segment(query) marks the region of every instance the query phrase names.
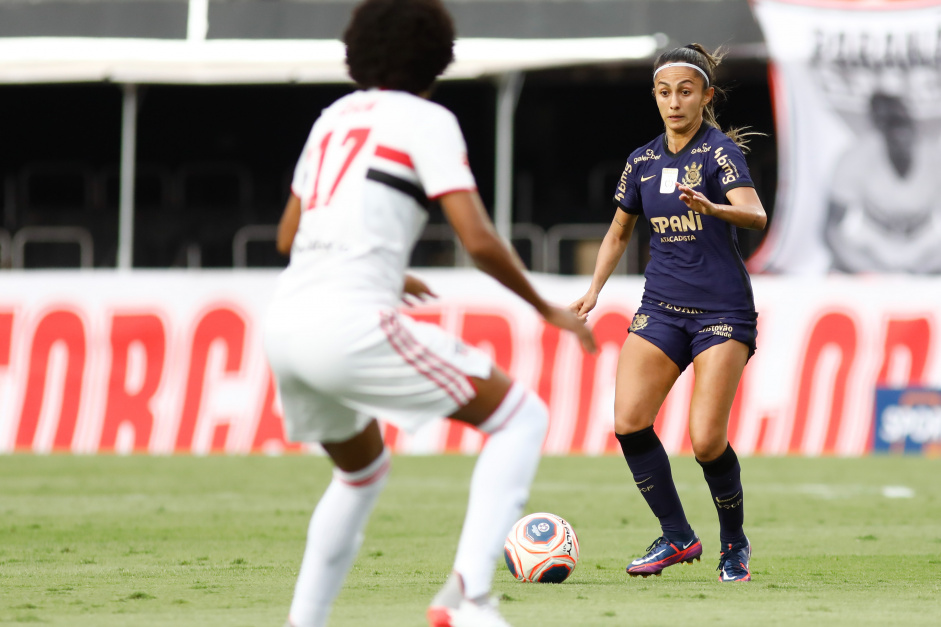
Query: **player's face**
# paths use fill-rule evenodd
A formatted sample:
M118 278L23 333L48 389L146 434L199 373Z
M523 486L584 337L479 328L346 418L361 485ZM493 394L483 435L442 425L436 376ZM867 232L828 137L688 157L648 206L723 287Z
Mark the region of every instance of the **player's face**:
M713 98L714 88L705 89L705 80L695 69L683 67L671 67L660 71L656 75L654 93L661 117L668 130L680 134L697 129L701 122L705 105Z

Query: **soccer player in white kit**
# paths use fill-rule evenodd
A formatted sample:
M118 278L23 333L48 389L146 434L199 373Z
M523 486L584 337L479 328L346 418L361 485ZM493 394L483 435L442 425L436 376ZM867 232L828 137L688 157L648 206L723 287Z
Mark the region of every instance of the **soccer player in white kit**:
M350 74L361 89L327 107L314 125L299 160L278 234L278 250L290 253L290 264L280 277L265 325L265 350L278 382L289 440L321 443L335 465L333 478L312 516L288 622L291 627L322 627L362 541L362 531L386 480L390 462L375 418L379 416L409 431L443 415L471 424L490 436L478 459L471 481L469 502L452 573L426 611L431 627L508 626L489 597L494 570L507 532L522 512L538 462L547 424L547 409L537 395L511 380L483 354L433 325L418 323L397 313L404 293L422 298L432 294L425 284L405 272L410 253L425 224L430 200L437 200L468 253L481 268L532 305L548 323L576 333L586 351L595 349L591 333L569 310L546 303L531 286L517 257L497 236L478 195L458 122L448 110L423 98L453 58L454 28L440 0L367 0L358 6L344 35Z

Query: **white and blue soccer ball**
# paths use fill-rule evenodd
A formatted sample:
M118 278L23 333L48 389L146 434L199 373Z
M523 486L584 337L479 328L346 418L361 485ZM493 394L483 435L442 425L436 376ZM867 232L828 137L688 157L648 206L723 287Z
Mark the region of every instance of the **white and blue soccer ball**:
M575 569L579 556L579 544L574 530L570 524L559 516L549 513L533 513L522 518L514 525L506 539L504 549L504 557L509 571L520 581L544 583L560 583L567 579Z

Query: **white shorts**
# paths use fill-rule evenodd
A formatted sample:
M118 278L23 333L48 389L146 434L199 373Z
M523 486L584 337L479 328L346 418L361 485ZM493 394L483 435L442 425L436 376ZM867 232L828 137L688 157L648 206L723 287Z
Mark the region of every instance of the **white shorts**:
M433 419L449 415L475 397L476 391L468 377L489 378L493 363L486 354L467 345L435 325L417 322L393 309L321 313L296 303L279 302L272 306L265 323L265 347L269 362L277 380L285 418L286 436L291 441L314 442L342 442L361 432L373 418L379 418L411 432Z

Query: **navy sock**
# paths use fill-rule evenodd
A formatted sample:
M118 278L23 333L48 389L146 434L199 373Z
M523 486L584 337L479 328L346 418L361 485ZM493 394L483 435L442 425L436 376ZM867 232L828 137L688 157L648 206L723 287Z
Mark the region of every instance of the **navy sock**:
M635 483L652 511L659 519L663 534L671 542L685 542L692 538L694 534L687 520L673 481L670 462L661 442L651 426L640 431L628 434L615 434L634 479Z
M737 456L729 444L725 451L716 459L709 462L704 462L697 460L702 467L705 479L709 487L717 509L720 526L720 539L723 546L745 540L743 528L744 515L743 508L743 489L741 481L741 469Z

